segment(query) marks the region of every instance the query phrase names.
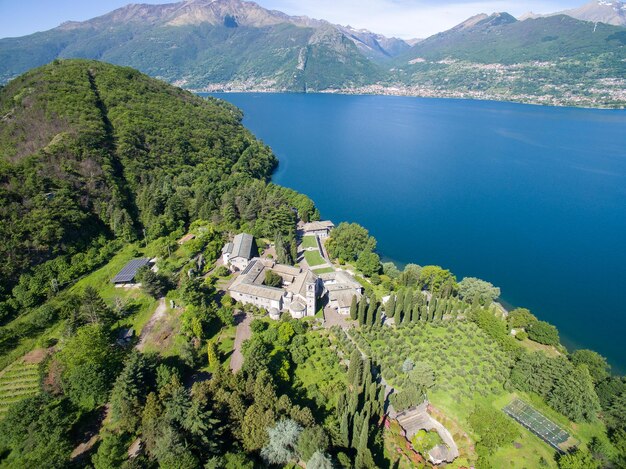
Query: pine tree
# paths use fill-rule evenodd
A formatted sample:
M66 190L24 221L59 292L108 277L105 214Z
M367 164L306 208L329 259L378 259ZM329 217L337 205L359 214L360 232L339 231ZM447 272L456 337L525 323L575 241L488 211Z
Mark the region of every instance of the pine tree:
M350 317L352 320L356 320L358 316L358 304L356 295L355 294L352 298L352 302L350 308Z

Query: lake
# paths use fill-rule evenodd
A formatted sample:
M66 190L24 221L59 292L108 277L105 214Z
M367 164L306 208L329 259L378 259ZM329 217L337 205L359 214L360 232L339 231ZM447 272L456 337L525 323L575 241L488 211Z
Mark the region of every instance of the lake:
M502 288L502 299L511 305L528 307L537 317L557 325L568 348L592 348L607 357L618 373L626 369L626 112L530 106L510 103L395 97L306 94L218 94L245 111L244 124L273 149L281 163L272 180L312 197L324 217L339 221L354 221L366 226L377 239L379 253L397 263L437 264L452 270L459 277L474 276L487 280Z

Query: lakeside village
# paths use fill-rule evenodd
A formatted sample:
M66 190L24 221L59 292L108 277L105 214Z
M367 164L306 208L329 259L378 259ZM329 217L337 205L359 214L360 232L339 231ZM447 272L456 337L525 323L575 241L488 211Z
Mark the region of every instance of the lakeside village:
M228 282L222 286L222 294L228 293L239 305L252 305L272 320L279 321L285 314L296 320L317 317L324 328L340 328L366 361L367 355L347 331L356 325L350 319L351 308L364 297L365 290L352 271L334 266L323 244L330 236L335 224L329 221L316 221L305 223L298 222L299 255L296 267L276 262L275 247L270 243L260 254L255 237L246 233L239 233L223 246L216 267L225 266L230 273ZM379 385L383 386L385 399L384 413L387 428L395 425L409 450L421 461L437 466L453 463L462 454L455 438L459 438L459 428L449 417L431 405L425 396L418 402L396 412L389 395L400 392L379 376ZM502 411L561 454L576 445L570 435L558 425L522 400L516 398ZM116 287L135 288L141 284L136 283L135 275L146 266L157 272L156 259L132 259L111 281ZM249 321L238 324L231 366L233 373L242 368L243 359L240 348L245 340L251 336ZM423 435L437 435L425 446L415 447L415 442L424 439ZM177 242L182 245L194 239L196 235L188 234ZM383 314L382 319L384 324L391 326L395 320ZM499 312L506 315L506 310L498 303L493 303ZM133 334L127 332L123 339L129 341ZM384 305L390 300L388 295L382 299ZM448 429L440 420L453 427Z

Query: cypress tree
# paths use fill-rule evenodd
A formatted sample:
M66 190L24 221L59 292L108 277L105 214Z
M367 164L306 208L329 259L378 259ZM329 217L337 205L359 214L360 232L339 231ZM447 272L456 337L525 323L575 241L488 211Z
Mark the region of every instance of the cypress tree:
M412 308L413 300L413 291L410 287L406 292L405 294L404 301L403 312L406 314L410 314Z
M383 307L382 304L380 304L376 312L374 326L380 326L381 324L383 311Z
M394 321L396 325L399 325L401 321L402 316L402 312L404 303L404 299L405 293L401 290L398 294L396 301L394 316Z
M367 303L367 299L364 295L359 302L358 313L358 317L359 323L362 327L366 322Z
M385 305L385 313L388 319L394 317L395 312L396 298L395 294L391 293L389 298L386 304Z
M352 302L350 308L350 317L352 320L356 320L357 318L358 313L357 298L355 294L352 298Z
M373 326L375 322L377 303L376 301L373 297L370 301L369 307L368 307L366 324L370 326Z
M363 427L367 427L363 420L363 418L360 413L354 414L353 423L353 427L352 436L351 447L355 448L359 448L360 438L361 433Z
M342 416L340 424L339 432L340 442L341 445L346 448L350 446L350 423L349 414L346 410Z
M360 352L355 348L350 357L350 362L347 375L348 383L353 385L356 389L360 386L360 382L362 373L363 365L363 361Z

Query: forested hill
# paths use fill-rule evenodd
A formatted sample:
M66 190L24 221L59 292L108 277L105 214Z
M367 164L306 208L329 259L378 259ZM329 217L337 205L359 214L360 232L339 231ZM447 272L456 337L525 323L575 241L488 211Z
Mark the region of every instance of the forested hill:
M231 191L242 191L243 181L268 180L278 162L270 150L241 125L242 114L238 109L220 100L204 99L127 68L86 60L68 60L55 62L27 73L0 89L0 258L0 320L3 316L2 301L18 281L21 274L50 259L35 277L21 276L18 307L27 307L39 301L31 295L42 295L76 277L82 269L92 268L86 260L70 256L92 249L90 260L99 257L92 251L103 248L107 239L154 239L184 226L195 219L238 218L241 210L248 210L246 220L254 220L259 208L242 207L241 197L223 196ZM286 204L283 199L273 201L272 209L280 212L277 218L292 216L293 202ZM263 197L257 196L257 204L262 203Z

